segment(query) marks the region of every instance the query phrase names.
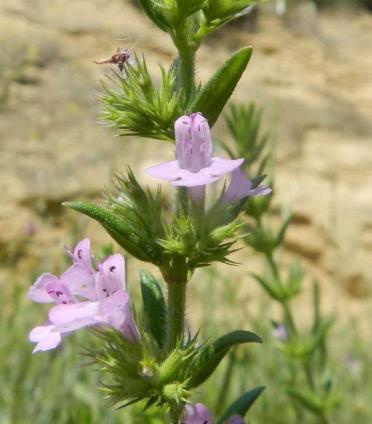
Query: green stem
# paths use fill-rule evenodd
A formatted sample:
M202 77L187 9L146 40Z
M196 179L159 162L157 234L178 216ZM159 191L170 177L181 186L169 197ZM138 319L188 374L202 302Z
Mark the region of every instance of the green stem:
M279 300L283 310L286 324L291 331L293 335L298 335L297 330L290 307L287 300ZM280 274L278 267L274 259L273 252L271 251L267 253L264 253L272 273L277 280L277 284L281 285Z
M295 336L298 334L297 330L292 314L292 312L289 305L287 301L280 301L281 304L284 312L285 322L287 326L294 336Z
M184 333L185 303L186 305L186 281L167 281L168 285L167 319L166 338L166 348L168 353L174 349L178 342L182 340Z
M178 51L178 65L177 69L178 79L178 89L182 89L184 91L187 103L189 101L195 89L195 83L194 79L195 73L195 54L198 46L195 42L191 41L188 33L187 22L187 18L181 18L177 24L175 32L171 35L174 43Z
M191 187L187 188L190 199L190 214L189 216L195 228L197 235L200 236L204 230L205 202L205 186L198 186L196 187Z
M310 389L312 389L315 393L316 391L316 389L314 379L312 373L311 367L308 359L304 364L304 369L308 385L309 385Z
M179 424L180 418L180 417L182 413L183 406L178 404L175 404L170 406L170 416L172 424Z
M187 214L189 207L189 201L186 187L176 187L175 209L175 213L177 217L182 217L180 216L188 215Z
M195 73L195 51L188 47L184 47L179 50L179 75L178 73L180 85L184 91L187 103L189 101L195 89L194 75Z
M269 265L272 273L277 280L278 283L280 283L280 274L277 266L274 260L273 253L271 250L269 253L265 253L266 258Z
M319 417L320 420L320 424L328 424L329 422L328 418L323 414L320 414Z

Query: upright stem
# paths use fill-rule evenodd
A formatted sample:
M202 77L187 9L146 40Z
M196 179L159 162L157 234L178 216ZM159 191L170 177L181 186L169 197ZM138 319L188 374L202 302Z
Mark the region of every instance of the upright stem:
M187 101L189 101L191 96L194 91L195 87L194 77L195 69L195 54L194 50L188 47L184 47L179 50L179 77L180 85L184 91Z
M183 215L186 215L189 207L189 202L188 195L186 187L176 187L175 208L174 206L176 216L179 217Z
M175 405L170 405L170 416L172 423L173 424L178 424L181 416L183 407L178 404L173 404Z
M289 302L282 300L284 301L280 301L281 304L284 312L284 316L285 318L286 324L289 328L294 336L298 334L297 330L292 314L292 312L288 303Z
M286 323L293 335L297 335L297 330L292 314L292 312L289 305L287 300L279 300L282 306ZM270 253L265 253L265 256L270 267L272 273L276 279L277 280L277 284L281 285L280 274L279 269L275 261L274 256L272 251L268 252Z
M172 282L168 282L168 292L167 313L166 346L167 352L170 352L176 345L179 340L181 340L184 334L184 330L186 294L186 281L176 281Z
M277 283L280 283L280 276L278 268L274 260L273 252L271 250L269 253L265 253L266 258L269 265L272 273L277 280Z
M188 33L187 22L187 18L181 18L177 24L177 28L173 34L171 34L175 45L178 50L178 66L177 70L178 82L178 88L184 91L187 103L189 101L195 89L195 83L194 79L195 69L195 53L198 47L198 45L191 41Z

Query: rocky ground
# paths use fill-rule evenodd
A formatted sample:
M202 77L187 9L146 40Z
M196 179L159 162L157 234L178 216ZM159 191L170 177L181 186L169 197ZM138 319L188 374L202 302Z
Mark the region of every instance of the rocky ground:
M166 35L156 30L131 2L122 0L32 0L2 0L0 6L0 282L23 278L25 272L46 268L52 254L59 251L61 241L71 243L71 234L87 233L95 240L108 240L97 225L64 210L60 203L65 200L97 197L114 172L135 160L138 170L169 156L169 146L159 142L116 139L111 130L96 122L100 107L96 96L106 69L93 64L92 60L109 55L120 45L145 52L151 69L156 72L157 62L170 63L175 53ZM293 209L296 217L286 240L286 258L294 253L301 256L323 284L328 306L344 314L347 305L347 317L367 314L371 309L372 281L371 267L372 251L372 78L372 14L353 11L335 11L318 14L309 7L299 7L289 18L278 19L269 14L260 15L254 32L248 31L247 24L231 27L210 38L198 56L198 79L204 80L236 49L245 44L254 45L254 56L234 98L238 101L254 100L265 108L265 127L271 131L276 143L277 202ZM214 130L222 139L224 127L220 122Z

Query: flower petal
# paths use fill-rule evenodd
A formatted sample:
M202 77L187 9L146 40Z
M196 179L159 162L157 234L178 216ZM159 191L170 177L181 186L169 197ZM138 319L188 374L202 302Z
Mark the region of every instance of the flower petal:
M252 181L245 177L244 173L238 168L232 172L232 176L230 184L224 194L222 199L224 203L237 203L241 200L245 198L260 195L266 195L271 193L271 189L267 187L263 186L259 186L253 189L252 188Z
M58 278L52 274L48 273L43 273L36 281L31 287L28 292L29 298L35 302L42 303L53 303L53 298L48 294L47 290L47 286L51 284L59 282Z
M176 179L180 178L180 171L182 170L179 165L178 161L169 161L159 165L153 166L144 170L149 176L160 179L170 181L176 180Z
M72 304L62 305L58 305L52 308L49 312L49 318L50 322L56 325L65 324L73 321L87 318L92 319L99 315L99 302L93 302L88 301Z
M230 173L241 166L244 161L244 159L243 158L235 159L226 159L222 158L214 157L208 171L209 172L213 175L220 176Z
M98 317L86 318L77 319L61 324L55 326L53 330L58 332L65 333L75 331L84 327L100 324L103 322Z
M203 168L198 172L191 172L187 170L183 169L180 170L178 180L172 181L173 185L178 186L193 187L213 183L217 181L224 175L230 173L237 168L243 163L244 159L239 159L233 160L214 157L211 161L211 165L209 167Z
M211 414L206 406L201 403L197 403L196 405L188 404L185 405L183 414L182 419L182 423L187 424L212 424L212 418Z
M90 249L90 240L89 238L85 238L79 242L78 243L75 247L73 252L67 249L67 251L70 255L75 263L77 263L85 267L89 270L93 269L92 268L91 256Z
M263 186L259 186L254 189L251 190L251 196L258 196L258 195L262 196L270 194L272 191L273 190L269 187Z
M61 275L60 279L64 286L68 288L72 294L83 297L89 300L96 300L95 283L95 274L86 267L76 262Z
M96 287L97 297L100 300L105 298L111 295L117 291L125 289L125 262L124 257L120 254L115 254L110 256L98 265L99 270L97 276L97 283Z
M54 326L52 325L47 325L43 326L37 326L30 332L29 337L29 341L37 343L36 347L34 348L33 353L40 351L45 351L56 348L61 342L62 338L60 332L53 332Z
M47 283L46 288L48 295L53 299L55 303L60 304L67 304L74 303L75 301L69 289L64 285L60 279L56 278L56 279Z
M203 117L201 113L194 113L182 116L176 120L175 125L176 151L176 156L180 166L182 169L186 169L194 173L199 171L203 168L209 166L211 162L212 148L212 143L209 125L207 120Z
M221 176L212 176L209 171L211 169L209 168L203 168L198 172L194 173L184 169L180 171L178 180L171 181L174 186L194 187L208 184L216 182Z
M101 302L100 307L100 311L102 319L110 325L116 328L123 333L124 336L129 340L133 340L138 338L138 333L136 327L132 318L131 313L129 306L129 295L126 291L120 290Z
M231 180L229 185L223 196L223 203L238 203L242 199L251 195L252 189L252 184L251 180L247 179L242 171L238 168L232 172Z

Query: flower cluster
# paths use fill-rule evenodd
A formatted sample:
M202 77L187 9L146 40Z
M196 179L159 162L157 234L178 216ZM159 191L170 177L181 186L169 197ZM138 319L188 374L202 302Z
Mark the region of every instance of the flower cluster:
M223 196L223 202L228 204L237 203L244 198L259 195L265 195L270 193L272 189L265 187L252 187L252 182L246 178L240 168L244 161L244 158L234 159L228 159L217 157L212 157L212 152L213 148L210 130L208 122L201 113L194 113L182 116L176 120L175 125L176 151L176 160L170 161L148 168L147 173L151 176L160 179L169 181L175 186L189 187L189 192L193 199L198 201L203 195L203 189L205 185L216 182L222 177L228 174L232 175L230 184Z
M94 267L90 249L90 240L86 238L78 243L73 251L68 251L73 263L60 277L47 273L42 274L29 290L29 296L33 301L41 303L55 303L48 313L48 319L42 326L38 326L33 329L29 336L30 341L37 344L33 352L51 350L60 344L63 337L76 330L88 326L104 325L113 327L120 331L125 338L132 341L138 339L138 333L129 308L129 296L125 288L125 266L124 257L117 253L106 258Z

